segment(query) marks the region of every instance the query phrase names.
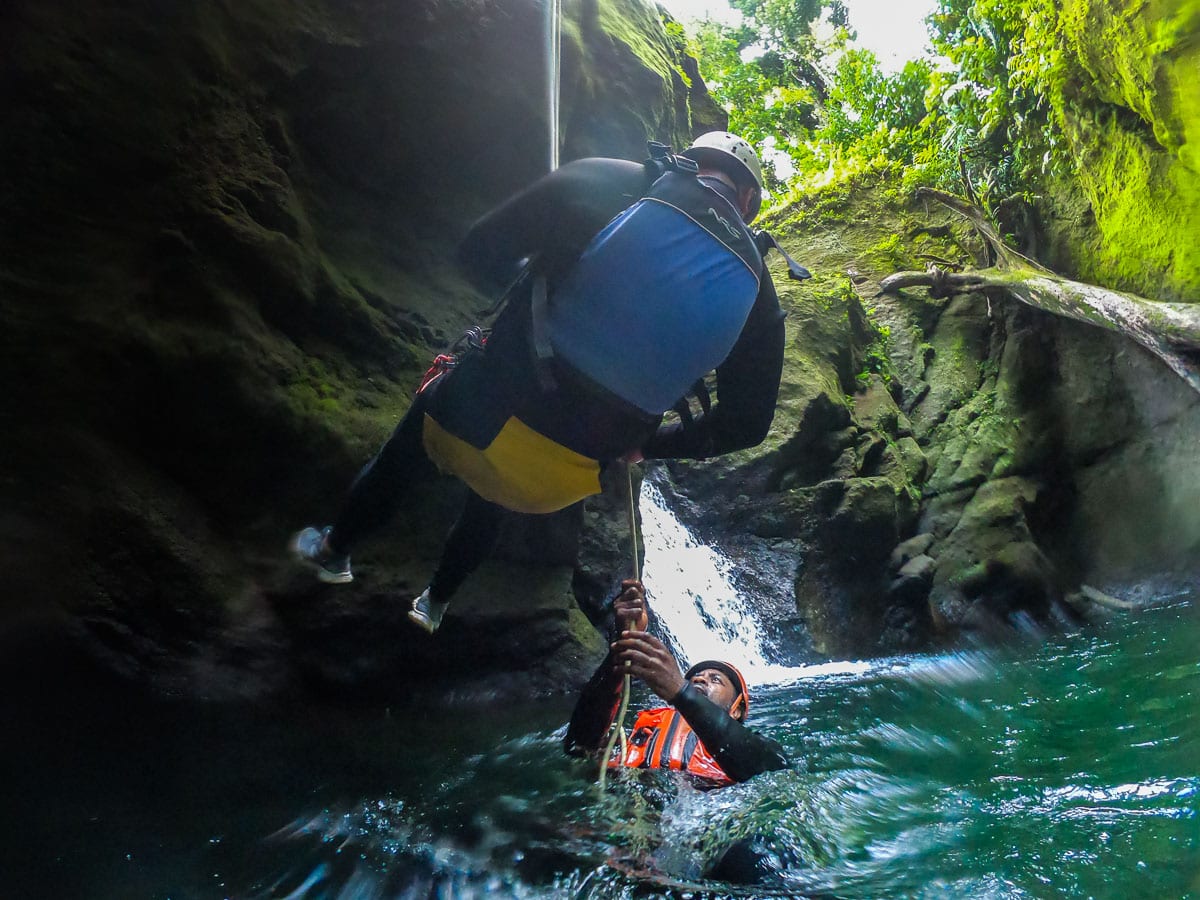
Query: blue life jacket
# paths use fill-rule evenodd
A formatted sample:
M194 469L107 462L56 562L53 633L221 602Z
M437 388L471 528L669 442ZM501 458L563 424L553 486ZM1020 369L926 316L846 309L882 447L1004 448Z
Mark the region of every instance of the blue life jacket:
M723 361L737 341L758 294L763 261L755 241L731 203L690 174L669 171L654 182L647 194L611 221L590 243L573 268L549 299L545 326L554 355L627 403L654 417L671 408L697 381Z

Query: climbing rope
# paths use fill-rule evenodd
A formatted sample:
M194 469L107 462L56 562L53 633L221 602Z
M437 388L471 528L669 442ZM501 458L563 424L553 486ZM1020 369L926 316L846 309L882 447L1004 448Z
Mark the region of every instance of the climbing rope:
M559 121L561 70L561 0L546 0L547 120L549 151L549 170L554 172L559 166ZM620 758L625 759L626 743L624 724L628 709L631 690L631 676L627 672L622 679L620 707L601 758L599 776L599 787L602 792L606 787L607 764L615 745L620 741ZM641 579L638 555L638 532L632 470L630 463L625 463L628 523L632 546L632 561L633 577L637 582Z
M612 724L610 733L600 760L598 783L600 792L605 791L608 763L615 745L620 742L620 759L624 761L626 754L626 741L624 723L627 715L631 691L631 676L628 672L623 675L619 710ZM633 486L632 464L624 463L627 486L627 510L629 529L632 547L632 567L634 580L641 581L638 550L637 509ZM631 628L637 627L630 623Z
M549 145L549 171L557 170L559 163L559 118L561 71L561 17L562 13L561 0L546 0L547 72L548 133Z

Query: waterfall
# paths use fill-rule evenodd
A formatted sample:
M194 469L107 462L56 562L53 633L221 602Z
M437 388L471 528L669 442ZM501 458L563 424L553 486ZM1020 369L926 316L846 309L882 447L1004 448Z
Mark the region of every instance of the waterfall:
M648 479L643 482L640 505L645 555L643 578L652 611L656 613L663 635L682 664L708 659L722 659L736 665L750 684L778 684L812 676L858 672L867 667L865 663L845 662L795 667L771 663L766 659L760 630L748 600L737 593L729 561L712 547L696 539L669 508L661 491Z

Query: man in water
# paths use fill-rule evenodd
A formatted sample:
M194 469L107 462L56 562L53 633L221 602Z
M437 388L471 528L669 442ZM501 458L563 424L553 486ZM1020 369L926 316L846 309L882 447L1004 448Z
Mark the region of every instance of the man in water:
M668 705L640 711L633 725L624 756L610 760L609 767L657 768L678 770L694 777L700 787L720 787L743 781L763 772L787 768L789 763L780 745L744 726L750 700L744 678L731 663L713 660L701 661L683 672L668 647L646 630L647 608L642 584L627 580L612 603L619 633L610 653L581 692L564 739L564 749L571 755L593 754L602 750L617 710L624 673L641 680Z
M648 621L644 590L640 582L626 580L612 604L619 634L607 657L581 692L564 739L564 749L570 755L594 755L602 752L619 704L619 692L626 672L639 679L669 705L640 711L634 722L623 757L616 754L607 762L610 768L630 767L682 771L698 788L714 789L742 782L764 772L787 768L790 764L780 744L745 727L750 699L745 681L738 670L728 662L713 660L698 662L681 674L679 665L665 644L646 631ZM704 873L705 878L743 884L759 884L790 864L769 848L770 842L760 835L739 840L726 847Z
M471 489L427 589L413 601L409 619L430 634L438 628L452 594L493 548L505 509L526 513L552 513L600 491L600 469L619 461L646 458L704 458L754 446L765 438L774 414L784 347L783 313L762 257L774 240L746 228L761 206L763 182L758 159L746 140L724 132L711 132L676 157L659 146L645 164L598 158L577 160L547 175L475 223L460 248L459 257L476 286L493 293L525 266L485 343L477 333L471 348L430 374L391 437L358 476L332 526L305 528L293 538L292 551L327 583L349 582L351 548L393 516L409 487L437 468L461 478ZM715 367L719 401L709 407L706 390L700 397L705 413L663 426L662 417ZM809 275L789 260L793 278Z

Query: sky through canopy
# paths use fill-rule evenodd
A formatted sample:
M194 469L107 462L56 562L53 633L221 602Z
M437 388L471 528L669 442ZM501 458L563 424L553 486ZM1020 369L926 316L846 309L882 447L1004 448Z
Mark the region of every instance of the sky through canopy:
M900 69L905 61L927 54L928 40L924 18L936 8L936 0L845 0L850 16L850 23L859 35L855 45L874 51L885 71L891 72ZM738 15L725 0L659 0L676 18L685 23L708 18L724 22L734 22Z

